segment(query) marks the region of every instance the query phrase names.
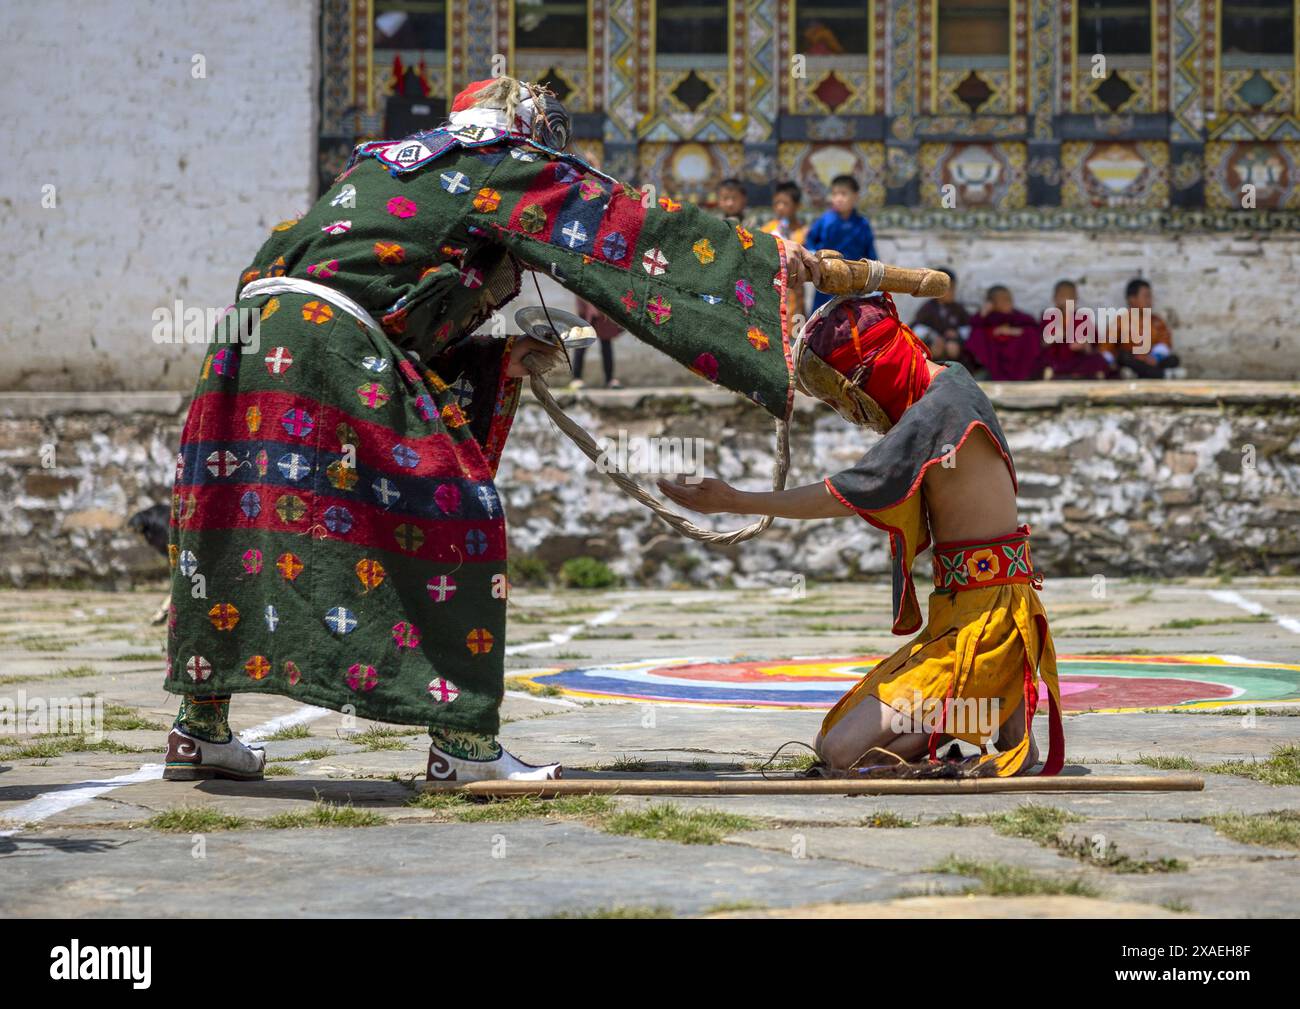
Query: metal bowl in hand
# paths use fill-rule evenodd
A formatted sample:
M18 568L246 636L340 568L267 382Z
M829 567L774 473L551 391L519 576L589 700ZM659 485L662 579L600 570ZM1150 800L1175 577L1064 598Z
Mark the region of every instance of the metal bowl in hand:
M594 328L574 314L556 309L550 309L539 306L530 306L518 310L514 316L516 324L523 334L545 343L563 346L569 350L576 350L591 346L597 338Z

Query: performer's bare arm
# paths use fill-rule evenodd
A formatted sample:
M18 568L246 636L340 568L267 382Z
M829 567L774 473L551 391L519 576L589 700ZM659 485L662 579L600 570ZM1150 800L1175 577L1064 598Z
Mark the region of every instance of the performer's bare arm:
M989 438L981 434L968 438L956 455L955 466L930 466L923 483L932 534L939 541L951 542L999 536L1015 530L1018 521L1015 494L1010 476L998 450ZM833 494L823 482L777 492L742 492L721 480L709 478L693 484L660 480L658 485L664 494L681 506L703 513L754 514L796 519L836 518L856 514Z
M853 511L839 501L822 482L781 491L753 492L741 491L718 479L707 478L695 484L660 480L658 484L663 493L681 506L703 513L731 513L799 519L833 518L854 515Z

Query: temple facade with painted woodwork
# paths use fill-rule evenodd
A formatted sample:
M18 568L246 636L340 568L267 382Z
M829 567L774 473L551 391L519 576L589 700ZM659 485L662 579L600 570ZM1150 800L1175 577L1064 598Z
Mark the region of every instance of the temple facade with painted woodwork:
M1293 230L1300 219L1300 6L1296 0L741 0L711 4L688 0L470 0L466 2L321 0L320 184L327 185L356 142L405 134L441 122L451 93L471 80L501 72L549 83L575 114L579 151L613 175L709 205L723 177L744 179L753 205L767 204L774 182L793 177L815 209L835 174L853 174L861 184L863 209L885 228L1174 230Z

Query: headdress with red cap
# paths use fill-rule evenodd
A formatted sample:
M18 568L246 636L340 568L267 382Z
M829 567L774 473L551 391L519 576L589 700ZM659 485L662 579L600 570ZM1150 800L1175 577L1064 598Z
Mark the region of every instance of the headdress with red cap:
M548 87L503 76L473 82L456 95L451 106L449 124L452 129L467 126L486 126L525 136L552 150L561 151L567 149L571 136L571 118L561 102Z
M892 298L884 292L870 297L837 297L812 314L792 348L796 382L800 390L823 401L853 423L887 432L924 393L930 384L928 347L900 320Z

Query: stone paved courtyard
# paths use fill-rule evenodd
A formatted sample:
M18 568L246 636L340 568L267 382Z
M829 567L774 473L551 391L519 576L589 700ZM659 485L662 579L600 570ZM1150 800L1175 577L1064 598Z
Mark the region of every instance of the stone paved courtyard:
M864 915L877 916L1293 916L1300 899L1300 704L1271 703L1254 708L1069 714L1066 722L1068 775L1204 773L1204 792L862 797L585 798L476 804L456 798L419 796L427 737L412 727L359 724L286 698L239 696L231 709L235 730L265 742L272 775L258 784L161 782L161 742L177 705L163 690L162 629L148 624L163 592L0 591L0 699L93 696L104 702L104 734L10 734L0 738L0 913L10 916L143 916L219 913L325 916ZM884 585L812 585L802 599L782 590L516 591L513 599L504 742L528 761L563 760L567 776L748 777L786 740L812 741L821 711L596 701L562 694L530 671L697 656L761 659L879 654L893 649ZM1062 655L1225 655L1281 664L1300 664L1300 580L1111 581L1101 599L1090 580L1049 580L1044 596Z

